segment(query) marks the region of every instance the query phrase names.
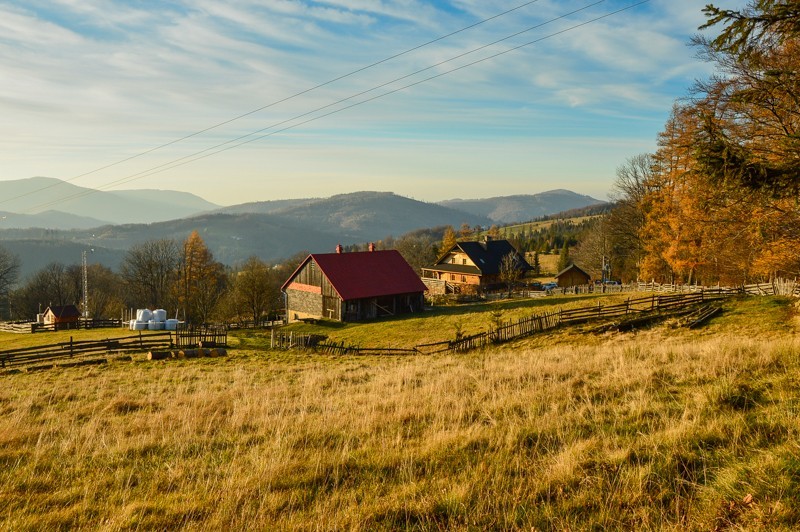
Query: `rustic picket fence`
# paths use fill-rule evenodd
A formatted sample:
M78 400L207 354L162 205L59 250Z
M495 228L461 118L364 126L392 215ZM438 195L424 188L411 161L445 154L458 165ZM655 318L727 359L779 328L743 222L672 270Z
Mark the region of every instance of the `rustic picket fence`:
M30 321L4 322L0 323L0 331L6 332L30 334L30 333L49 332L76 329L120 328L122 325L122 320L118 319L80 319L79 321L66 323L52 324L46 324Z
M223 325L208 325L194 326L190 324L182 323L178 323L175 333L175 347L180 349L185 348L210 347L227 347L227 328Z
M270 349L284 349L307 348L314 348L327 337L322 335L308 334L299 334L292 332L286 333L279 331L271 330L270 345Z
M84 359L90 356L105 355L117 352L157 350L171 347L174 343L170 332L149 333L144 334L140 331L138 335L98 340L75 341L71 336L69 341L45 345L10 350L0 351L0 367L5 368L27 365L40 364L65 359Z
M407 349L367 348L345 345L344 342L335 344L319 344L315 350L329 354L343 355L366 354L413 354L462 353L526 337L564 325L572 325L589 321L631 315L642 315L648 313L669 312L698 305L725 297L725 294L700 292L653 295L627 300L621 303L610 305L597 304L592 306L569 309L562 308L548 313L536 314L511 322L507 322L483 332L465 336L460 336L455 339L418 345Z

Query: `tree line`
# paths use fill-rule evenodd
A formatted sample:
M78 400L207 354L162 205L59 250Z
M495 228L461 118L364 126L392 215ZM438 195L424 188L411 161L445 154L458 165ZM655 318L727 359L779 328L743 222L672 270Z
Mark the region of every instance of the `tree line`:
M800 272L800 153L800 2L796 0L757 0L738 11L724 10L709 4L703 9L708 21L702 28L721 28L716 39L694 38L699 55L712 64L716 72L710 79L696 82L685 99L675 104L659 138L656 153L635 155L618 169L615 189L617 207L582 238L578 255L584 263L596 270L602 260L609 260L619 276L666 282L736 284L779 276L796 277Z
M87 264L88 298L88 315L99 318L119 318L127 308L163 308L176 313L179 318L194 323L205 323L219 319L228 321L261 320L280 311L283 307L280 286L306 254L302 253L280 263L268 263L254 256L236 267L228 267L217 261L196 230L183 243L170 239L151 240L135 245L128 250L118 272L99 264ZM80 264L49 263L15 288L20 265L18 258L0 247L0 313L5 318L27 321L50 306L74 304L81 308L83 289L83 272Z

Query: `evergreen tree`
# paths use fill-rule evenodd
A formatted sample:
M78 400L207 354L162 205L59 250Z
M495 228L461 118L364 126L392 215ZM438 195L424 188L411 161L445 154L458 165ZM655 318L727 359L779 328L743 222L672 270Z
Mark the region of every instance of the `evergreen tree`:
M557 268L559 272L568 267L572 262L569 253L569 249L567 241L565 240L560 253Z

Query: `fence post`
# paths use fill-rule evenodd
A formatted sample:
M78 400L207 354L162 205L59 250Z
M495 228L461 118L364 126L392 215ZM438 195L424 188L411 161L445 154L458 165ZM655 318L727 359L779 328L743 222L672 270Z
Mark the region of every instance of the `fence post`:
M70 358L74 357L73 356L73 338L74 337L70 336L70 345L69 349L70 353Z

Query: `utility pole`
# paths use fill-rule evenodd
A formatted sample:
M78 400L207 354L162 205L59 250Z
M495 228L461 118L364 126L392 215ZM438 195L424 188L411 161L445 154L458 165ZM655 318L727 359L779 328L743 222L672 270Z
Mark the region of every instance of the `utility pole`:
M82 250L82 270L83 300L83 316L86 320L88 317L88 273L87 254L87 250ZM94 252L94 248L90 248L89 252Z

